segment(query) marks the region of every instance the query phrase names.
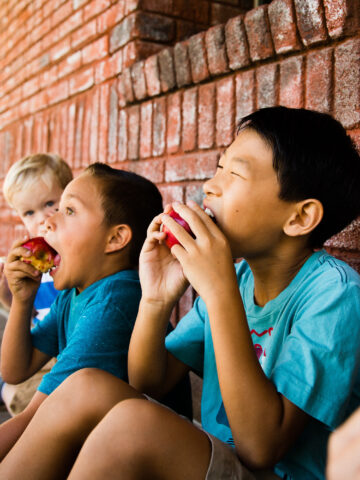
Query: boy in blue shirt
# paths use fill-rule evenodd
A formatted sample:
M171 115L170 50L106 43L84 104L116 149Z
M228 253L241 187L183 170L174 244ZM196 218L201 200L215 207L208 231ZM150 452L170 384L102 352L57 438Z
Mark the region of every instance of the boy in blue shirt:
M29 405L23 412L1 426L0 444L2 456L9 450L44 399L68 376L80 368L89 367L101 368L127 381L127 354L130 337L137 313L141 292L137 269L139 252L151 219L162 210L162 198L156 186L146 179L135 174L115 169L103 164L92 164L85 172L69 183L61 197L59 210L45 220L47 242L58 252L56 266L50 273L54 280L55 289L62 290L52 306L49 314L30 331L29 327L34 300L40 282L41 272L19 259L30 253L21 245L25 239L15 242L8 256L5 272L13 297L9 317L4 334L1 352L1 369L4 380L14 384L21 382L33 375L52 357L57 357L57 361L49 373L45 375Z
M215 176L204 184L204 205L215 219L217 224L196 204L174 204L173 208L188 222L195 238L190 235L169 216L170 206L151 223L140 257L141 302L129 349L129 380L133 388L105 373L92 370L78 372L66 381L44 404L17 445L0 466L0 473L11 479L20 474L19 457L27 458L27 479L49 478L56 471L72 480L90 478L130 478L206 480L291 478L298 480L324 478L326 444L329 433L359 405L360 278L350 267L319 249L325 240L348 225L360 213L360 165L359 156L342 126L328 115L310 111L277 107L257 111L242 120L237 137L221 157ZM191 369L203 375L202 430L154 401L147 401L139 391L159 399ZM172 308L190 282L199 295L192 310L182 319L176 329L165 338L165 330ZM180 242L168 250L161 224L166 225ZM101 387L103 401L90 397L93 382ZM80 393L77 399L70 395L75 389ZM33 459L39 448L42 452L41 458ZM56 408L60 413L56 419L51 412ZM233 258L245 258L234 266Z

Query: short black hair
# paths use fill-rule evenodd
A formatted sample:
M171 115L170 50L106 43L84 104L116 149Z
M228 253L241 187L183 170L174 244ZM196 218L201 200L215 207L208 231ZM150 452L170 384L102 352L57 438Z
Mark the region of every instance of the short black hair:
M309 236L309 245L314 248L320 248L326 240L343 229L360 214L360 158L352 141L341 124L331 116L327 114L305 109L296 109L280 106L261 109L243 118L239 124L238 131L244 128L250 128L256 131L271 146L273 153L273 167L277 174L280 187L279 197L283 200L296 202L309 198L317 199L322 203L324 212L323 219Z
M102 205L104 212L104 221L110 226L121 224L125 224L129 225L132 231L132 239L130 245L130 259L131 265L136 266L138 265L140 251L146 237L147 229L153 218L163 211L162 197L157 187L149 180L135 173L113 168L106 164L102 163L93 163L86 168L84 172L91 175L98 180L102 199Z

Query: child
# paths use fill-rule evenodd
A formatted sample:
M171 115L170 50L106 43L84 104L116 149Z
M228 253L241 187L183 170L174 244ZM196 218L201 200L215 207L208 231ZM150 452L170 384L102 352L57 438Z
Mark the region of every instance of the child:
M50 153L38 153L26 157L14 163L6 175L3 186L3 193L7 202L17 213L31 237L43 236L45 232L45 222L47 218L57 211L61 194L66 186L72 179L72 172L67 163L58 155ZM53 359L36 374L21 385L12 385L4 384L1 392L10 414L15 415L23 411L33 396L42 377L54 363ZM33 325L43 319L50 309L51 305L59 292L54 288L51 276L47 273L42 275L40 285L34 301L35 315L32 320ZM6 309L10 310L11 300L11 294L3 270L4 264L0 264L0 300Z
M0 466L0 474L8 479L19 478L24 464L28 479L49 478L54 471L64 478L71 470L69 479L106 478L143 479L200 480L271 478L314 479L324 478L326 444L329 433L359 404L357 374L360 362L360 277L348 266L319 249L326 239L346 226L360 212L360 166L359 157L341 125L328 115L310 111L275 107L257 111L242 120L236 139L221 157L215 176L204 184L204 206L212 212L217 224L194 203L172 206L188 223L196 238L193 238L167 214L158 215L151 224L140 257L140 274L142 297L129 351L129 380L133 388L106 373L88 369L72 376L43 405L17 444ZM158 399L191 369L203 375L202 416L203 430L154 402L146 400L139 391ZM165 328L172 308L186 287L188 281L200 295L193 308L165 340ZM163 243L166 234L159 229L163 222L181 243L169 249ZM103 395L91 396L94 382ZM234 266L233 258L246 259ZM257 473L268 468L274 471Z
M4 381L15 384L28 378L41 368L51 357L57 357L57 361L50 373L44 376L37 391L26 410L0 427L0 451L3 456L16 440L44 399L68 376L80 368L91 367L102 368L127 381L127 353L130 336L136 316L141 293L137 269L139 252L146 235L147 228L152 218L162 210L162 199L157 187L145 178L100 164L93 164L81 175L68 184L61 198L59 210L46 220L44 234L49 243L60 254L61 262L51 273L56 290L63 290L54 302L48 315L30 331L29 327L34 298L40 282L40 271L18 259L30 253L20 244L25 240L15 242L8 256L5 271L13 297L9 317L4 334L1 352L1 367Z

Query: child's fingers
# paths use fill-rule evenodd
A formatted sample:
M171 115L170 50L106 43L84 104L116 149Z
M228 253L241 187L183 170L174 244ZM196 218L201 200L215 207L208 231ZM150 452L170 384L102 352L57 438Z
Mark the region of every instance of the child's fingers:
M41 272L33 267L31 264L28 264L20 260L16 260L7 264L5 271L7 277L11 277L11 279L19 279L27 277L37 280L41 274Z
M10 250L7 260L7 264L11 263L17 260L21 257L25 257L24 258L28 257L32 255L31 251L23 247L19 246L17 246Z

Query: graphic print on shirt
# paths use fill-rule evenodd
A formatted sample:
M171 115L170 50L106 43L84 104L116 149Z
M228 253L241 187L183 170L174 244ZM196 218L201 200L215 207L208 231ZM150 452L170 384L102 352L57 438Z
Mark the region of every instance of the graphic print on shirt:
M251 336L255 335L255 340L253 336L254 348L259 362L262 355L266 358L266 351L264 347L261 343L264 343L264 339L266 342L266 338L268 338L268 336L271 336L273 331L273 327L271 327L261 332L257 332L254 328L250 332ZM258 342L262 342L260 343L255 343L254 340Z

